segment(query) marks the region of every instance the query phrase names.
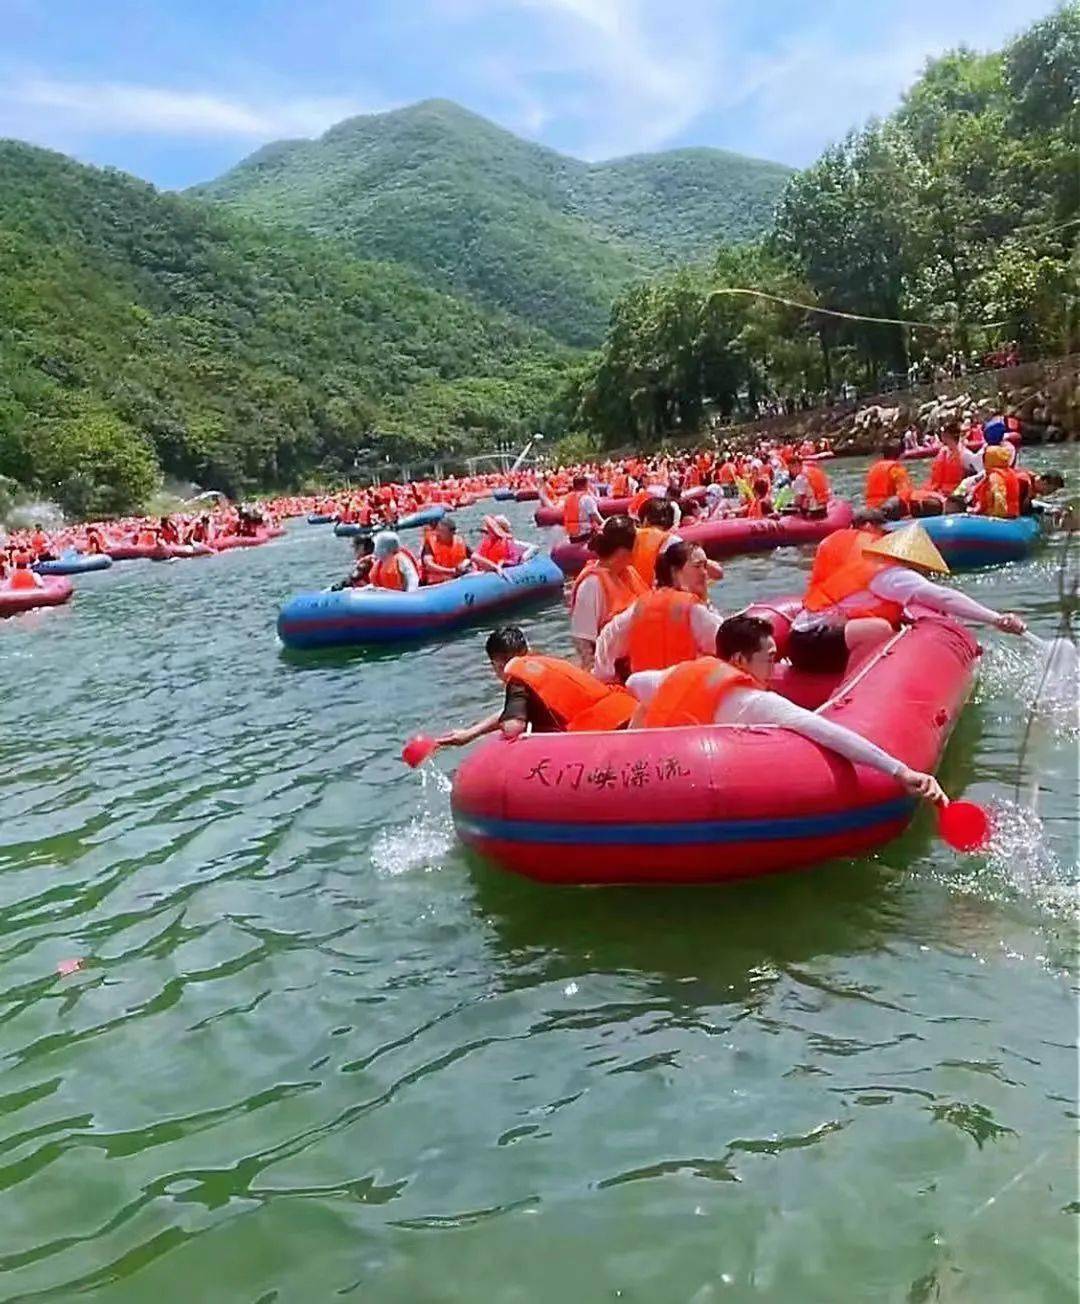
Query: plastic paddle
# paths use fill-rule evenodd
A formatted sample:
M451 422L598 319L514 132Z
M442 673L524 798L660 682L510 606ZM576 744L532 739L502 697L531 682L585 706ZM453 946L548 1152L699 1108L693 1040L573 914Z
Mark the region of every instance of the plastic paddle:
M958 851L971 852L983 849L988 845L993 829L992 821L987 811L974 802L958 800L939 808L938 817L938 833L948 845Z
M410 738L405 744L402 751L402 760L411 768L416 768L432 755L439 745L436 740L425 734L419 734Z

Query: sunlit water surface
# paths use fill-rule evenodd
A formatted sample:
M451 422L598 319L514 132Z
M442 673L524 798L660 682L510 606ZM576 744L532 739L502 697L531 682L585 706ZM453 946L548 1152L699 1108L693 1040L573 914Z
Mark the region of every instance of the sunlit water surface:
M1040 702L1030 649L989 633L981 681L940 769L947 788L996 806L999 829L990 855L962 859L936 841L927 814L876 858L743 885L693 890L557 891L510 879L471 860L454 840L448 797L453 752L418 776L398 760L409 733L465 723L494 708L499 694L481 656L486 629L393 654L287 657L274 642L274 615L284 595L343 574L349 551L328 529L296 522L276 545L199 562L130 563L80 579L74 604L0 626L0 734L4 774L0 864L0 1296L121 1301L476 1301L951 1300L1076 1300L1076 704ZM966 581L972 591L1054 633L1060 543L1029 562ZM714 599L728 608L800 588L809 557L785 552L732 561ZM566 613L557 603L524 617L535 647L568 651ZM862 465L845 463L834 478L852 486ZM529 506L510 510L531 531Z

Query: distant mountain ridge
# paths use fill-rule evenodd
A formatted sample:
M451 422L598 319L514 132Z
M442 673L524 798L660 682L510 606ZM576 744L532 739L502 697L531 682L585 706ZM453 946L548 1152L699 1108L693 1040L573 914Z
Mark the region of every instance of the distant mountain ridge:
M257 219L292 225L347 241L358 256L407 263L434 279L436 284L505 310L573 345L592 344L602 335L613 300L626 285L672 263L706 259L720 242L748 240L768 229L777 199L792 171L785 166L705 148L639 155L591 165L528 141L449 101L429 100L403 109L344 120L316 140L287 140L267 145L214 181L193 188L193 192Z

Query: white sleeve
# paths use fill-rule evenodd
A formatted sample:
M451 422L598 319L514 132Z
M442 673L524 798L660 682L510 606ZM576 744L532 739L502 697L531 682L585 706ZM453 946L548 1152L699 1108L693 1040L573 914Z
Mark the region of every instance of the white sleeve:
M620 613L605 625L597 640L593 674L603 682L614 682L616 678L615 661L627 653L629 642L629 632L634 608L632 606ZM573 619L571 625L572 633L577 633L573 626ZM595 637L583 634L578 637ZM588 582L582 584L582 590Z
M399 553L398 558L399 569L405 584L405 592L412 592L419 588L420 584L419 575L409 558Z
M586 522L600 516L597 501L590 493L582 496L579 509L582 521Z
M769 724L786 728L844 757L853 763L866 765L895 777L905 768L902 762L855 732L797 705L777 693L765 690L741 689L729 694L722 700L716 723Z
M896 566L879 573L871 581L869 587L876 596L899 603L913 614L918 614L918 609L980 624L996 624L999 614L957 590L952 590L932 582L907 567Z
M601 594L600 581L591 574L583 580L577 590L570 615L570 624L571 634L576 637L593 641L597 639L600 616Z
M662 682L670 670L651 670L638 672L629 676L625 686L639 702L645 704L651 701L656 694Z
M710 656L716 656L716 634L722 621L720 616L703 602L692 606L690 614L690 626L700 653Z

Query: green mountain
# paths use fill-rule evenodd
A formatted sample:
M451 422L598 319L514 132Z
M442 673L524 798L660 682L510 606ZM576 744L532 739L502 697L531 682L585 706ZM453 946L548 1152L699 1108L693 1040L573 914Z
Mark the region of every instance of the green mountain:
M441 286L503 309L573 345L595 344L606 326L612 301L628 284L670 263L707 258L719 242L750 239L766 231L789 168L717 150L693 149L587 164L525 141L452 103L432 99L398 111L343 120L317 140L284 141L265 147L216 180L195 188L195 193L226 204L245 215L344 239L357 255L407 263Z
M254 485L292 484L313 470L348 469L358 448L374 443L393 456L434 448L461 448L535 428L570 361L569 352L538 332L429 287L409 268L356 259L343 248L303 233L272 231L208 204L165 193L116 171L96 169L21 143L0 140L0 474L61 498L72 511L123 511L150 493L162 469L235 493Z

